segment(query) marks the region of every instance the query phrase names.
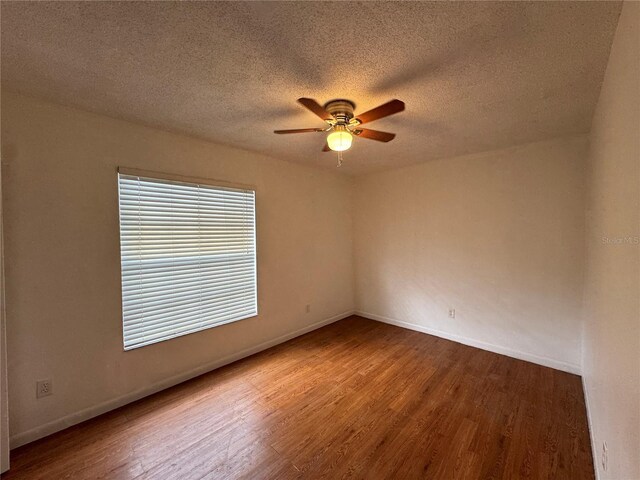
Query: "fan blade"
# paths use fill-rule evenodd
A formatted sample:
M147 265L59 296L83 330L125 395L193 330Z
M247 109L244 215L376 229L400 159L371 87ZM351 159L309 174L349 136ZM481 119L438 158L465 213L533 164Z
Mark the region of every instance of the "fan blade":
M328 112L319 104L315 100L308 98L298 98L298 102L323 120L326 121L334 120L334 117Z
M324 152L330 152L331 150L328 145L329 144L325 142L325 144L322 150Z
M356 115L356 119L362 124L370 122L403 111L405 108L405 104L401 101L395 99L375 108L366 112L362 114Z
M322 132L326 131L324 129L316 128L307 128L303 129L299 129L279 130L275 130L274 133L279 134L303 133L312 132Z
M396 135L395 134L386 132L369 129L363 129L357 128L354 132L357 136L365 138L379 141L384 142L388 142L394 139Z

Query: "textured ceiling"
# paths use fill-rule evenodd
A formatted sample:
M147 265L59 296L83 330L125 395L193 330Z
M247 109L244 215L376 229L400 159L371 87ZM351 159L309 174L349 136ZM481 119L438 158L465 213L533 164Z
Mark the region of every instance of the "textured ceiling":
M321 103L333 98L351 98L360 113L396 97L406 102L406 111L367 126L397 133L397 138L388 145L359 138L345 155L344 173L358 174L589 130L620 9L619 2L408 2L229 2L2 2L2 81L5 88L67 104L192 135L297 162L335 168L335 153L322 153L323 133L275 136L272 129L322 126L322 121L295 103L299 96L313 97Z

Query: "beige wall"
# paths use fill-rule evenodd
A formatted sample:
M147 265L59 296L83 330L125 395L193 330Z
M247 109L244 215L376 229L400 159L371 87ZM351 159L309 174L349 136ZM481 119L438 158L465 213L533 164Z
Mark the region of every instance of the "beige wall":
M354 209L354 253L356 273L356 309L365 316L406 326L491 350L577 373L580 361L584 228L584 164L587 146L587 137L579 136L520 146L508 149L429 162L416 166L358 178L355 185ZM456 318L448 318L448 308L456 308Z
M583 353L583 374L589 409L596 466L601 479L640 479L640 146L640 3L626 2L623 7L593 123L590 140L589 187L587 227L587 258L585 300L585 323ZM602 468L602 446L605 441L608 448L608 467L606 471Z
M7 335L9 359L10 428L14 446L214 366L224 359L253 350L256 346L353 311L351 180L334 172L292 164L251 153L7 93L2 96L2 128L6 257ZM256 185L259 317L127 352L122 350L116 166L130 167ZM36 401L35 381L52 377L55 394ZM311 313L305 313L305 304L311 304Z

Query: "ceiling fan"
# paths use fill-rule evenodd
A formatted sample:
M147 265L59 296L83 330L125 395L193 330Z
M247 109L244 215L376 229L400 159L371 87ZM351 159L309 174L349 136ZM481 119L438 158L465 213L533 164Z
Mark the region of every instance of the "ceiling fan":
M363 124L368 123L405 110L405 105L402 101L395 99L359 115L354 114L355 104L349 100L341 99L332 100L322 106L310 98L301 98L297 101L328 124L326 128L312 128L281 130L274 130L275 134L282 134L316 132L329 132L323 151L325 152L332 151L341 152L350 148L354 136L360 137L383 142L389 142L395 138L395 134L360 127Z

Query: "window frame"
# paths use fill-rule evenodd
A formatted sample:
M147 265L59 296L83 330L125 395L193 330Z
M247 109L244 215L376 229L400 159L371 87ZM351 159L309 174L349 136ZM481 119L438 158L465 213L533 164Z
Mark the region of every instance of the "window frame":
M134 351L140 348L147 347L163 343L167 341L201 332L225 325L257 317L260 311L259 304L258 266L257 199L258 190L255 185L245 184L214 179L138 169L120 166L116 168L117 194L118 238L119 263L118 261L119 275L120 301L120 320L122 344L124 352ZM208 186L252 191L254 195L253 214L254 277L253 281L255 292L255 314L240 318L225 321L201 328L196 330L138 345L127 347L125 341L125 316L123 306L123 292L122 276L123 272L122 265L122 252L120 188L120 175L135 176L151 180L204 185Z

